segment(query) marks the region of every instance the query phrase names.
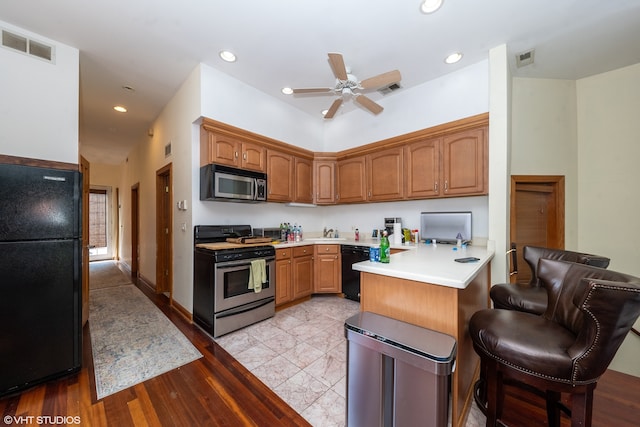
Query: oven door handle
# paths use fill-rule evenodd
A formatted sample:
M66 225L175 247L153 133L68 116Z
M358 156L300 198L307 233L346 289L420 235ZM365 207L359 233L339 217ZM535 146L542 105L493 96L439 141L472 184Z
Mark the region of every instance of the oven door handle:
M215 268L222 269L241 266L250 266L252 261L248 260L240 260L238 261L230 261L220 262L214 265L217 267ZM275 260L275 257L267 257L265 258L264 258L266 263L268 264L270 262Z
M235 308L230 309L220 313L216 313L215 318L221 318L228 317L236 315L253 310L268 304L272 303L275 299L274 297L269 297L264 299Z

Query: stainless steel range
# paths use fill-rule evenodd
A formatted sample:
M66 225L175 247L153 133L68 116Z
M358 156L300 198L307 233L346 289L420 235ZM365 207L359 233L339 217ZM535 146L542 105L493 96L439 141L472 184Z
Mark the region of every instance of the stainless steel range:
M273 246L265 243L242 243L242 241L251 241L252 228L248 225L199 225L194 227L194 277L193 310L194 322L213 337L217 337L273 316L275 312L275 250ZM253 260L265 260L265 280L259 292L249 286L249 278ZM227 242L228 238L237 242ZM255 272L256 263L253 262ZM256 264L259 269L261 263Z

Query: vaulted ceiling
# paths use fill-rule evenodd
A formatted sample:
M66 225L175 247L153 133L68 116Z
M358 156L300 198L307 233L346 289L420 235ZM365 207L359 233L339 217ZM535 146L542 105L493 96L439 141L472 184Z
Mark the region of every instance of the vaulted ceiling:
M153 121L198 63L206 64L324 121L320 112L331 104L333 96L283 95L282 87L333 87L335 79L326 55L330 52L342 52L346 64L358 78L363 79L394 69L401 71L400 91L406 91L425 82L487 58L489 49L502 44L507 44L513 76L574 80L640 62L640 0L597 1L593 0L445 0L440 10L432 14L421 13L420 0L335 0L313 1L287 0L260 1L186 0L175 2L112 0L79 1L75 0L22 0L0 2L0 20L80 50L80 129L81 151L91 153L90 161L118 163L126 157L131 145L141 141ZM518 68L515 59L517 55L535 48L534 64ZM220 59L219 52L226 49L235 52L238 61L229 64ZM452 65L444 64L444 58L452 52L462 52L462 61ZM372 91L368 96L384 107L386 95ZM118 114L111 108L118 103L127 106L128 114ZM354 105L343 104L337 114L347 114Z

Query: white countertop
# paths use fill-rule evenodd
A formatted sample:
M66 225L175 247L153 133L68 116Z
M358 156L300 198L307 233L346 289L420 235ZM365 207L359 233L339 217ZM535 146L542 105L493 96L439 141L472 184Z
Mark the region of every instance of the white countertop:
M386 264L375 262L365 261L353 264L353 270L409 280L463 289L465 289L482 268L490 262L494 255L494 251L489 251L486 247L474 246L468 246L465 250L452 245L440 244L436 246L423 244L417 245L395 246L399 248L414 249L390 255L390 263ZM455 262L454 258L477 257L479 261L464 263Z

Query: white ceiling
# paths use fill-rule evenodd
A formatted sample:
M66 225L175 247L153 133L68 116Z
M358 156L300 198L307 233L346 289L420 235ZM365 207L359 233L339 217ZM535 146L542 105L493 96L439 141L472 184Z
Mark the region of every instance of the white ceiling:
M334 96L282 95L281 87L334 87L334 78L327 59L327 52L341 52L354 75L364 79L394 69L401 70L403 91L455 70L486 59L490 48L503 44L508 45L513 75L523 77L577 79L640 62L640 0L446 0L438 13L427 15L420 12L420 0L226 0L189 0L175 1L139 0L19 0L0 2L0 20L80 49L80 127L81 153L91 161L117 164L125 158L131 146L144 138L152 122L198 63L204 63L323 120L320 111L329 107ZM535 48L535 64L518 69L515 65L515 54ZM463 60L454 66L443 63L444 57L455 50L464 53ZM223 48L234 51L239 59L232 64L221 61L218 54ZM118 103L130 109L126 115L116 113L111 109ZM384 106L384 97L375 91L368 96ZM347 102L337 114L345 114L355 106ZM134 92L124 90L123 85L135 88Z

